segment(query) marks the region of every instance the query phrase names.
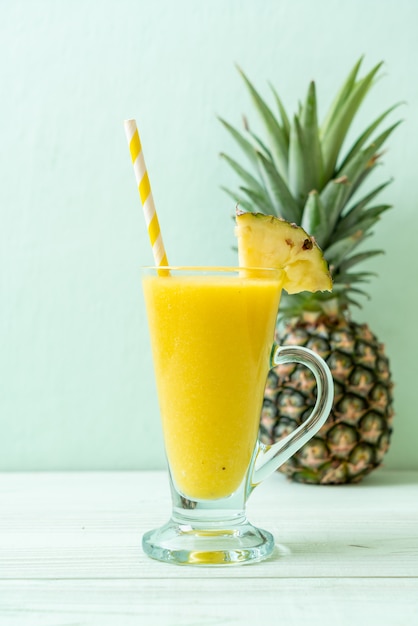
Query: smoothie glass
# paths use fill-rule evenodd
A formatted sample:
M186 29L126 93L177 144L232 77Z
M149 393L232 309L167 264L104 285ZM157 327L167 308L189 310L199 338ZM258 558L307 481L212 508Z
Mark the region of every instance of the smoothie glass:
M163 527L147 532L143 538L143 549L150 557L166 562L181 564L212 565L238 564L261 560L271 554L275 546L272 534L248 523L245 511L246 501L256 485L273 472L312 437L324 423L332 406L333 384L328 367L320 357L306 348L290 346L280 347L273 342L281 291L281 270L240 268L160 268L143 268L142 281L148 320L157 388L173 503L171 519ZM259 422L268 370L274 366L294 362L304 364L313 372L317 385L317 401L310 415L303 424L278 443L268 446L258 440Z

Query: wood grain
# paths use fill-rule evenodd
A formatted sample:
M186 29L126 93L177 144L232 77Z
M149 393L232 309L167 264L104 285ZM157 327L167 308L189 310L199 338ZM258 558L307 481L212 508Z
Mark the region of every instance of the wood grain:
M275 554L263 563L231 568L183 567L161 564L146 557L140 548L142 532L165 521L171 513L167 478L164 472L77 473L22 473L0 474L0 626L52 626L142 624L180 626L215 624L249 624L265 620L275 624L298 625L307 620L311 624L346 624L413 625L418 622L418 472L391 472L380 470L357 486L323 487L293 484L277 473L256 489L249 502L248 514L251 521L272 531L277 541Z

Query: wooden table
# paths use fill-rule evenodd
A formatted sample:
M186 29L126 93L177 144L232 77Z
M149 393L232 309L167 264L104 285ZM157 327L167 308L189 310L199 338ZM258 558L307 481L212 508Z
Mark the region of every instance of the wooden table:
M337 487L306 486L288 482L282 475L275 474L255 490L247 506L250 521L273 531L277 542L276 553L268 560L254 565L220 568L184 567L159 563L145 556L140 548L142 532L166 521L171 510L166 472L70 473L0 473L0 626L7 626L188 626L305 625L414 626L418 624L418 472L401 472L378 470L358 485Z

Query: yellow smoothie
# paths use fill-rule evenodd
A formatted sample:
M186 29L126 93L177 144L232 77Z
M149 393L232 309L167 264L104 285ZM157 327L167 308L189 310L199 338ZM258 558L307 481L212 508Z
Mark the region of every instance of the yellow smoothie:
M280 283L278 278L251 278L221 275L191 276L173 274L169 276L146 276L143 283L166 452L174 481L178 489L184 496L194 499L215 499L231 495L241 484L250 461L258 434L259 422L280 296Z

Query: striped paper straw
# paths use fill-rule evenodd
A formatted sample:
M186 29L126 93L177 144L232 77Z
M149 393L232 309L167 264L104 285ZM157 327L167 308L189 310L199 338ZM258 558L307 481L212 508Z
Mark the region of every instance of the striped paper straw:
M164 246L149 180L137 127L136 121L132 119L124 122L125 131L129 147L140 198L142 205L153 253L155 264L157 267L168 266L168 262Z

